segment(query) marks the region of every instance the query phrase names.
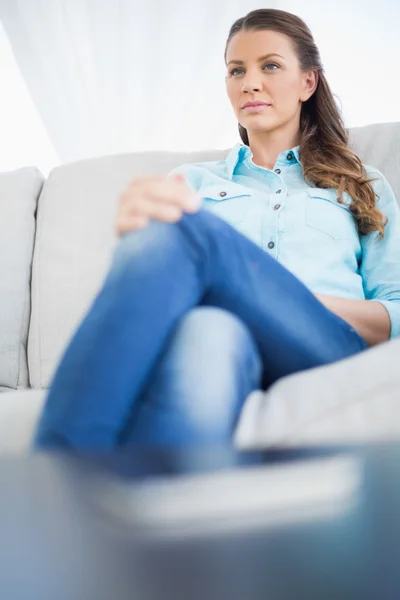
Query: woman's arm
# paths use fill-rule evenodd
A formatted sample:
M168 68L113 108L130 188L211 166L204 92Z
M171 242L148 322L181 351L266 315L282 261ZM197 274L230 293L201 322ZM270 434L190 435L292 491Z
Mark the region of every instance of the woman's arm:
M368 166L367 172L370 176L377 179L372 184L377 197L377 208L388 218L383 239L379 241L377 231L360 238L362 252L359 271L363 284L365 300L358 300L346 299L325 295L316 295L321 302L357 330L370 346L386 341L391 338L400 336L400 210L392 188L381 172Z
M380 303L367 300L361 300L345 299L337 297L319 294L314 295L330 310L347 322L364 338L368 345L372 346L386 341L390 338L391 324L389 314L385 307Z

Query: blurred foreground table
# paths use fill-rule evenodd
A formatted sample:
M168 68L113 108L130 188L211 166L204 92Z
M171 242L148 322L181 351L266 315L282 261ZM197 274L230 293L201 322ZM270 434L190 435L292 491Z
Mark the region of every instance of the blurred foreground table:
M370 446L259 452L237 452L230 448L193 448L129 451L108 455L83 455L41 454L17 457L5 457L0 460L0 600L132 600L347 600L400 600L400 444Z

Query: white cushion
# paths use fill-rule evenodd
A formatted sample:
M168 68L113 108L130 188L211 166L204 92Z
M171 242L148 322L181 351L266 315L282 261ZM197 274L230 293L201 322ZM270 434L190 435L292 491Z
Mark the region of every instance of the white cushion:
M139 175L168 173L174 167L186 161L191 162L211 159L210 153L178 153L155 152L149 153L118 155L92 159L58 167L51 172L39 200L38 207L37 230L32 273L32 311L28 347L28 358L31 386L35 388L47 388L64 349L100 289L110 263L113 246L119 241L114 232L117 205L120 194L133 177ZM215 158L221 158L226 152L220 150L212 153Z
M42 187L44 179L41 173L35 168L28 167L0 174L0 387L14 389L27 387L28 383L26 348L30 311L30 278L35 229L35 214L38 196Z
M241 447L259 447L340 444L400 440L400 371L399 367L400 337L341 361L284 378L273 385L267 393L255 392L247 401L236 435L236 442Z
M350 145L359 155L363 162L376 168L384 174L392 188L399 203L400 203L400 122L398 123L382 123L353 128L349 130L349 141Z
M0 393L0 454L22 453L29 452L31 447L32 436L41 410L44 402L46 390L28 390L22 391L13 391Z

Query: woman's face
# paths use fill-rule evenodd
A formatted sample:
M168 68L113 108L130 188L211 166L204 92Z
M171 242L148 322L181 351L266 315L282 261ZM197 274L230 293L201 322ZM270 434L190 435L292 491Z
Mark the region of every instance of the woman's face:
M302 102L309 99L316 87L316 72L311 71L304 74L300 69L299 63L290 38L283 34L268 30L261 31L241 31L234 35L227 48L226 61L227 65L226 86L228 96L238 121L248 131L271 131L294 126L299 127ZM254 112L242 108L246 102L264 102L269 105Z

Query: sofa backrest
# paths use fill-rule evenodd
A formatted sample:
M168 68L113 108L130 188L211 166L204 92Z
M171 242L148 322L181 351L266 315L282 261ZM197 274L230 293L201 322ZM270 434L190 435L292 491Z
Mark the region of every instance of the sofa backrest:
M349 137L350 145L359 156L364 163L376 167L385 175L393 189L399 204L400 204L400 123L383 123L349 129Z
M119 241L114 232L114 224L119 195L132 178L138 175L165 174L178 165L224 158L230 149L224 150L184 153L151 152L116 155L82 161L54 168L44 186L38 204L37 226L32 275L32 308L28 344L28 361L31 386L35 388L49 388L52 376L65 347L84 315L89 310L109 267L113 246ZM375 166L385 174L400 200L400 123L375 125L353 129L350 133L351 144L365 163Z
M26 350L30 313L30 289L31 267L35 233L35 215L38 198L44 182L44 176L34 167L27 167L16 170L0 173L0 391L28 387L28 372Z

